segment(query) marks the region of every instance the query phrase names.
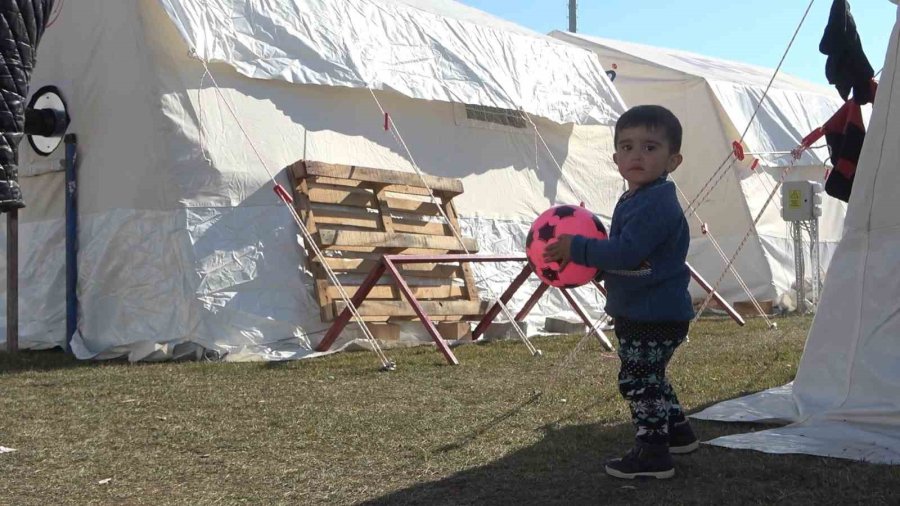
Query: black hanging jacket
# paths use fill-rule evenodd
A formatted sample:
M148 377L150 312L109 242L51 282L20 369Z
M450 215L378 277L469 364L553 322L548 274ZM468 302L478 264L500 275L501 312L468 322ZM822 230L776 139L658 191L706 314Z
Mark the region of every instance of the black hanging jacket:
M831 9L828 22L819 45L819 51L827 57L825 73L829 83L834 84L843 99L847 100L852 90L856 102L861 105L871 102L873 98L870 94L869 82L874 76L874 71L863 50L861 41L847 0L834 0Z
M26 100L31 73L34 67L36 50L49 18L54 4L54 0L0 0L0 74L0 135L0 199L0 213L24 207L18 181L18 146L24 131Z

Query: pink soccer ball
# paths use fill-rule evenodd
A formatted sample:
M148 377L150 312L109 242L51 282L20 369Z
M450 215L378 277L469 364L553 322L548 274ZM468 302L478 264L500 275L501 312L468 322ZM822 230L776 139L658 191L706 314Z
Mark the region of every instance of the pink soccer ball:
M589 283L598 273L598 269L569 262L561 271L557 262L544 262L543 255L547 246L556 242L559 235L567 234L584 236L596 239L607 239L607 232L599 218L583 207L568 205L552 207L540 215L533 224L526 239L526 252L529 262L537 276L545 283L555 287L572 288Z

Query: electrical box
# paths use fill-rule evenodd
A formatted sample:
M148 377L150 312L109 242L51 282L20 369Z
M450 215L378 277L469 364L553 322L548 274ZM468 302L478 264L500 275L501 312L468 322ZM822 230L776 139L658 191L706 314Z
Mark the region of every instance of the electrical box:
M793 181L789 182L784 182L782 186L782 216L784 220L789 222L814 220L821 216L821 206L822 200L821 193L823 190L822 184L812 181Z

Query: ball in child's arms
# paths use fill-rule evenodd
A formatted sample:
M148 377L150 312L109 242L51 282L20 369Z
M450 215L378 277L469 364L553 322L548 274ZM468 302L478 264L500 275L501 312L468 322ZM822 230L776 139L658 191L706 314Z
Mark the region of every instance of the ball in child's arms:
M534 271L540 279L551 286L573 288L590 282L598 273L598 269L569 262L561 271L557 262L545 262L543 255L547 246L556 242L558 236L566 234L584 236L596 239L607 239L607 232L599 218L583 207L570 205L552 207L540 215L533 224L526 239L526 254Z

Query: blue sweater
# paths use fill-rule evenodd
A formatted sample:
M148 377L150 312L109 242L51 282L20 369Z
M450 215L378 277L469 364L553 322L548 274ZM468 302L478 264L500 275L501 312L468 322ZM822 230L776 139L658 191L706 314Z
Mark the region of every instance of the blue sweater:
M606 312L614 317L653 322L692 320L694 313L688 289L690 273L685 263L690 241L689 227L677 198L675 185L664 176L654 182L620 198L614 211L608 240L598 240L576 235L571 244L571 259L576 263L601 269L608 294Z

